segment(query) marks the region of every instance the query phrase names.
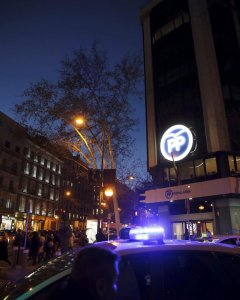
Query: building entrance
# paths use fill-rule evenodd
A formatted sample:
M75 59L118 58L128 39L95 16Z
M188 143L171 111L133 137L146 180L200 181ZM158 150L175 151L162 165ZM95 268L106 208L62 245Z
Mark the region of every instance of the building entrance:
M213 229L213 221L211 220L197 221L193 220L195 221L181 222L176 222L172 223L172 238L181 240L182 239L189 239L189 234L191 238L207 237L207 228L210 232L212 236L214 234Z

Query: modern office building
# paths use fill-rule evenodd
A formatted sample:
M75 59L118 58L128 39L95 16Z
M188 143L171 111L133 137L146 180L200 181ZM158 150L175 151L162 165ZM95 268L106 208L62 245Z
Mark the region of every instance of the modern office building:
M198 235L203 235L207 227L214 234L240 233L240 87L240 2L235 0L212 1L208 0L154 0L149 2L141 9L141 18L144 42L145 75L147 126L148 167L156 184L156 189L146 191L144 203L154 212L160 222L165 224L169 236L183 237L187 233Z

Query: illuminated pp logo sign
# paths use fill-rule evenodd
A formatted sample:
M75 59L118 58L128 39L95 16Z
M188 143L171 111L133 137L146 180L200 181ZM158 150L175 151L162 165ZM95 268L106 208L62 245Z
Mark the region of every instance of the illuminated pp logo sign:
M180 160L187 156L191 149L193 144L193 136L191 132L186 126L182 125L175 125L171 127L163 134L160 144L160 146L161 152L164 157L165 158L170 161L173 161L173 157L175 162Z

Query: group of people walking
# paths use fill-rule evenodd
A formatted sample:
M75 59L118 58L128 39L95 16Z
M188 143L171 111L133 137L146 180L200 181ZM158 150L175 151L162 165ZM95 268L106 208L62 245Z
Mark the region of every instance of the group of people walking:
M13 252L15 256L14 261L15 264L19 264L21 248L22 249L28 250L28 258L32 263L34 265L48 260L65 252L73 249L75 236L79 236L78 242L79 246L87 244L86 236L83 232L79 230L74 234L70 226L63 226L57 231L36 231L30 232L26 235L24 231L18 229L13 240L12 245ZM11 263L8 257L8 244L7 235L0 239L0 259L5 261L11 265Z

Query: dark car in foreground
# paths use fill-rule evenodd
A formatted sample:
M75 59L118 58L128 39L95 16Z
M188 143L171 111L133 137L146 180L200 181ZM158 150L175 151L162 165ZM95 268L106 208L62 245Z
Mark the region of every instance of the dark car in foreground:
M238 247L213 243L207 243L171 240L165 241L162 239L161 232L156 228L151 228L138 231L142 229L135 229L130 231L130 240L121 240L107 241L95 244L90 247L98 246L110 248L121 256L119 281L118 285L119 291L119 299L124 300L133 300L164 299L166 300L187 299L191 300L230 299L236 298L240 283L240 252ZM70 276L71 268L76 253L68 253L49 262L24 278L24 281L14 284L8 288L0 298L5 300L16 299L21 300L26 299L43 300L55 290L63 286Z

